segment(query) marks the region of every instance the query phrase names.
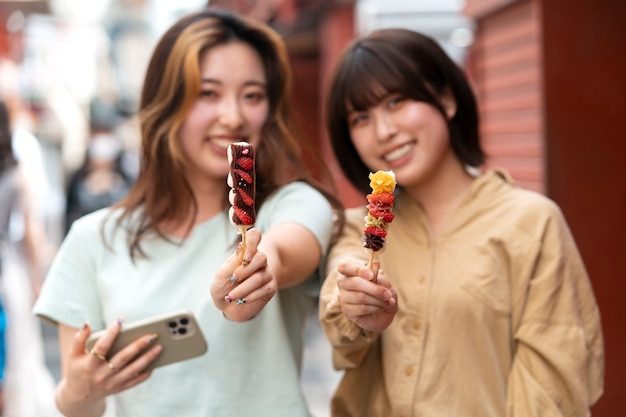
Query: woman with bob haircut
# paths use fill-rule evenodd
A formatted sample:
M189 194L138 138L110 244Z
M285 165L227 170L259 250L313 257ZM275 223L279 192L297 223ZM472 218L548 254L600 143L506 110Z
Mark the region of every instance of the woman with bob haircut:
M180 18L159 40L148 66L139 111L142 141L140 174L126 198L116 205L79 218L72 226L49 271L34 312L58 326L63 374L56 393L56 403L65 416L102 416L108 403L113 403L118 416L228 416L252 414L259 416L309 416L299 384L305 320L320 290L318 270L333 236L333 219L342 215L340 204L319 186L314 186L299 157L301 141L288 106L291 77L285 45L279 36L265 24L224 12L206 9ZM182 309L192 310L210 347L204 355L149 371L145 369L161 352L158 338L145 334L111 357L106 355L124 323ZM247 247L236 244L242 239L230 223L227 177L231 168L226 154L229 144L243 141L253 144L256 154L257 215L255 226L246 232ZM93 330L107 329L89 351L84 345Z
M381 29L353 42L341 57L329 86L326 116L333 148L346 177L364 194L370 193L369 172L393 170L397 183L386 245L371 268L366 267L368 256L361 240L368 208L360 207L346 211L346 226L329 256L319 309L322 326L334 349L334 366L345 371L331 404L333 417L358 416L500 417L507 416L586 416L603 391L604 354L599 310L581 256L559 207L543 195L516 187L508 173L501 169L481 169L486 157L479 140L479 122L476 101L465 75L433 39L407 29Z

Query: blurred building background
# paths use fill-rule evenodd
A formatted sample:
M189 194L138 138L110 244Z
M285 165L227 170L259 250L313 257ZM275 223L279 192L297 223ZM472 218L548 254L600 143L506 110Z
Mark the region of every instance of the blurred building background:
M626 152L626 124L619 118L626 107L626 42L626 1L614 0L210 0L210 5L250 15L270 23L286 39L295 73L294 107L310 139L323 151L346 206L363 205L363 197L349 186L334 160L325 136L322 112L325 85L337 57L351 39L379 27L402 26L427 33L438 40L447 52L468 72L480 102L483 144L490 156L488 166L502 166L509 170L520 186L544 193L561 205L588 268L601 309L606 347L606 392L592 411L594 416L607 417L621 415L626 407L621 385L626 375L626 337L621 329L626 310L621 298L626 292L626 180L622 161ZM208 4L203 0L0 0L0 94L18 94L32 118L29 126L41 142L46 158L46 169L53 188L64 194L69 174L81 164L89 136L89 126L94 119L111 121L131 156L139 144L135 113L146 61L157 38L180 15ZM48 226L51 243L56 245L64 236L53 211ZM323 387L318 398L326 399L332 387ZM315 338L314 350L327 348Z

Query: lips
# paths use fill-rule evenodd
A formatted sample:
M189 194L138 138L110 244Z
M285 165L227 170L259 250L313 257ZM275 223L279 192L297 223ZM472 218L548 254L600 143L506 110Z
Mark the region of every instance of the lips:
M220 148L227 149L229 145L235 142L244 141L248 140L248 136L232 135L211 135L207 138L216 146Z
M388 162L392 162L397 160L403 157L412 151L412 150L416 144L416 141L410 142L397 147L383 155L383 159Z

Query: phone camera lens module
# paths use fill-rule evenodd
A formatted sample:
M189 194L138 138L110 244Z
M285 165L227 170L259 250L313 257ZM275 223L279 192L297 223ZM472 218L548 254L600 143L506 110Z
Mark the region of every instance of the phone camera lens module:
M186 334L187 330L186 328L179 328L179 329L178 333L182 335Z
M168 324L170 328L176 328L178 324L176 321L170 321Z
M181 318L180 320L180 324L183 325L187 325L189 322L188 318Z

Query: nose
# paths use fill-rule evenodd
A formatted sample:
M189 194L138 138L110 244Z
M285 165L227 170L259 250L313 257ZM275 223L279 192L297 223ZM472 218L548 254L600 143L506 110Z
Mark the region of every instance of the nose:
M382 109L375 109L373 112L376 134L378 140L383 142L391 139L397 132L397 128L392 116L390 113Z
M220 104L219 109L219 120L221 124L229 129L234 130L240 128L243 124L243 117L240 106L237 99L233 97L225 97Z

